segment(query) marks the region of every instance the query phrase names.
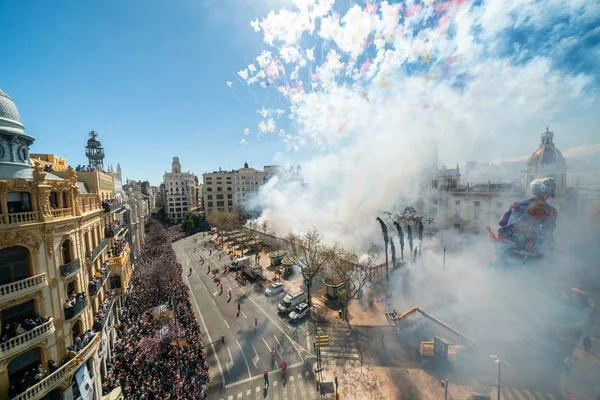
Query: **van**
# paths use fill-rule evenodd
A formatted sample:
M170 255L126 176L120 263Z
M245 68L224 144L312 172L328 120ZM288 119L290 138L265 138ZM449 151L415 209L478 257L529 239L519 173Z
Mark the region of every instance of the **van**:
M247 266L251 264L251 258L247 256L236 259L231 264L230 270L235 270L242 269L246 266Z
M283 313L287 314L297 307L296 306L303 302L306 302L306 294L303 290L299 290L299 291L292 293L287 294L279 304L277 309L279 313Z

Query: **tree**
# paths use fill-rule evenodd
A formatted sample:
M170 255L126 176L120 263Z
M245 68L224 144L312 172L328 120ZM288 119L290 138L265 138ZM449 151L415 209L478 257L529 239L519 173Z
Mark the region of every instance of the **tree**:
M401 262L404 262L404 244L405 246L404 239L404 234L401 225L396 221L393 222L397 230L397 235L399 240L401 251Z
M402 225L405 229L409 244L410 258L415 261L417 255L422 255L422 245L424 228L429 225L433 224L433 218L426 218L418 214L415 208L411 207L406 207L404 211L400 214L398 214L392 218L393 222L397 229L401 244L402 260L403 258L404 243ZM418 252L414 247L414 242L415 236L419 242Z
M217 235L221 238L221 245L223 240L223 235L225 231L233 229L237 225L239 224L239 219L237 215L232 213L216 210L211 213L208 218L208 221L211 226L215 227L217 231Z
M374 266L376 258L376 251L374 247L370 248L367 254L361 256L353 251L345 249L336 244L328 250L327 262L329 267L334 274L340 277L344 284L344 308L347 309L349 303L363 288L371 280L372 272L372 267ZM347 312L343 312L347 322Z
M385 252L386 275L386 279L389 279L388 256L388 250L389 238L388 233L387 226L381 218L377 217L376 220L380 223L384 240Z
M291 233L284 239L288 249L288 257L299 267L307 289L308 304L311 305L311 288L313 279L321 272L326 265L331 254L327 246L322 241L321 237L316 229L312 229L303 235L299 235Z

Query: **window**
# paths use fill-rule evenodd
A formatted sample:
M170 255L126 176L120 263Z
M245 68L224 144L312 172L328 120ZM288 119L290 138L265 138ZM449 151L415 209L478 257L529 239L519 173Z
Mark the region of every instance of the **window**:
M231 187L227 187L227 191L232 191L232 188Z
M228 194L227 197L228 199L232 199L232 194Z
M233 201L231 200L229 200L228 203L229 206L232 206L233 205Z
M479 210L475 210L474 213L473 218L474 216L474 220L477 220L475 221L479 220L480 216L480 214Z
M217 200L223 200L224 196L223 194L219 194L216 196Z
M433 180L432 183L432 188L436 189L437 187L438 189L438 180Z
M218 186L220 187L217 187L217 191L220 192L222 191L222 187Z
M212 195L207 195L207 199L210 200L212 200Z
M212 188L210 187L208 187L207 190L208 192L212 192Z
M213 207L213 203L212 201L208 201L207 203L207 207L213 208L211 207Z
M480 201L474 201L474 205L475 207L479 207L480 205Z
M72 261L70 240L68 238L66 241L65 239L61 245L61 249L60 250L62 258L62 264L66 264Z
M0 286L27 278L31 275L29 267L29 252L27 248L19 246L11 247L0 250Z
M7 201L8 209L9 213L30 212L31 210L29 193L25 192L12 192L7 194Z
M217 201L217 207L222 207L224 206L224 202L222 201Z

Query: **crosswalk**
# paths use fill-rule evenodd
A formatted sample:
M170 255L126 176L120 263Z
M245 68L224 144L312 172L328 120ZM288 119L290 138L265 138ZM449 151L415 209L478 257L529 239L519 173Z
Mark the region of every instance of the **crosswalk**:
M531 391L523 389L511 388L503 387L501 391L502 397L503 400L559 400L553 394L536 391Z
M328 325L324 330L326 332L320 332L320 335L329 335L329 346L320 351L325 362L332 361L360 362L360 355L357 349L355 342L350 333L346 325L341 323L333 322Z
M272 377L267 391L265 393L262 379L256 379L244 385L236 386L229 388L226 395L214 396L215 399L224 400L263 400L267 399L272 400L290 400L294 399L301 400L315 400L319 398L319 393L317 392L313 377L309 371L305 371L302 373L295 373L289 375L285 384L281 380L279 375L276 380Z

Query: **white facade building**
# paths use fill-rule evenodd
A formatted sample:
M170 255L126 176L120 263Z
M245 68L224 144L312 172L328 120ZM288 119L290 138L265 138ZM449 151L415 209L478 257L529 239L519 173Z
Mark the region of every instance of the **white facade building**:
M164 212L170 222L175 223L180 223L189 212L196 211L198 207L197 202L197 186L195 176L192 172L182 172L181 165L178 157L173 157L172 168L171 172L166 172L163 179L164 187Z
M205 214L209 215L212 211L217 210L246 214L250 211L248 207L251 200L256 197L261 186L267 182L276 175L286 181L293 179L297 179L301 181L301 170L300 165L296 168L291 167L287 169L279 165L264 166L263 170L259 170L249 167L247 161L243 167L237 170L225 171L221 170L203 174L203 189L202 194Z

